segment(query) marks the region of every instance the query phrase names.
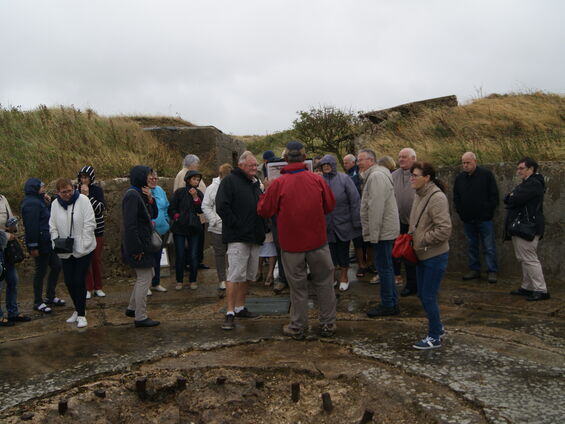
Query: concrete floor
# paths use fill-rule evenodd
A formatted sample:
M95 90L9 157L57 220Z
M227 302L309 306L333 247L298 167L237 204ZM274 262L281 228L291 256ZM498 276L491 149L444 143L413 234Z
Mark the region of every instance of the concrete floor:
M59 418L55 412L61 395L73 400L73 412L63 418L77 422L114 422L111 412L139 402L133 395L117 390L140 375L149 375L155 390L180 373L188 377L191 397L199 406L187 412L177 397L144 404L143 416L122 412L117 422L222 422L358 422L365 407L375 410L375 422L427 422L556 423L565 421L565 287L550 283L551 300L532 303L507 293L520 285L517 281L504 279L493 285L481 280L462 282L458 275L448 275L441 286L440 307L447 334L443 347L432 351L417 351L410 346L425 335L426 319L417 297L401 298L401 316L376 319L367 319L365 311L378 300L379 287L368 283L369 277L358 281L350 269L351 289L338 298L338 331L334 339L317 339L316 310L311 313L311 336L305 342L284 338L280 331L288 316L264 316L249 320L239 320L235 331L221 331L223 301L218 297L215 270L206 270L199 273L199 289L176 291L167 277L162 283L170 289L167 293L156 293L148 299L150 317L161 320L162 326L138 330L124 314L133 281L106 281L106 297L87 301L88 328L80 330L64 321L73 312L70 306L57 308L49 315L32 312L30 279L20 281L20 310L32 316L34 321L0 329L0 421L17 422L25 411L36 414L31 422L51 422ZM215 398L219 405L226 394L204 384L220 375L227 375L228 381L267 379L270 392L256 393L252 402L237 390L230 392L235 406L228 418L205 402ZM97 403L84 393L96 385L105 387L117 403L111 408ZM299 405L289 401L285 392L294 377L303 381L304 395ZM330 414L320 412L320 391L330 392L336 409ZM274 296L271 290L258 283L249 288L251 297ZM67 298L63 283L59 284L58 295ZM76 411L89 407L86 420Z

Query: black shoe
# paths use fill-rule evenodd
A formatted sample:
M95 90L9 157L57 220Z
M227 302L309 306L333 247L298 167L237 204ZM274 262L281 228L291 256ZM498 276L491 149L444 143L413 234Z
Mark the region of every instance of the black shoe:
M240 311L235 313L235 317L240 318L253 318L258 317L258 315L249 311L245 306L244 309Z
M494 284L497 283L497 273L495 272L488 272L487 279L488 283Z
M156 321L149 318L145 318L147 319L139 321L134 321L135 325L135 327L152 327L157 326L161 323L158 321Z
M15 325L16 324L12 321L8 320L8 319L3 317L3 318L0 319L0 326L5 327L10 327Z
M462 280L466 281L480 278L480 272L475 270L471 270L462 276Z
M135 317L135 312L134 310L126 309L125 314L128 317Z
M381 303L374 308L370 309L367 313L367 316L372 318L382 316L388 316L399 315L400 313L399 306L397 305L390 307L383 306Z
M550 298L550 297L549 293L539 292L535 292L534 290L531 295L526 298L527 301L537 301L546 300Z
M335 323L330 325L326 324L327 325L323 325L320 330L320 336L323 337L332 337L335 335L336 329Z
M31 321L31 317L19 314L15 316L8 317L8 320L12 322L27 322Z
M411 296L412 295L416 295L418 291L410 289L405 287L402 291L401 289L400 295L403 297Z
M510 294L513 295L526 296L530 296L535 292L526 289L520 288L519 289L511 291Z
M198 266L198 269L210 269L210 267L202 263L201 262Z
M234 320L235 316L231 314L226 314L225 319L221 327L224 330L232 330L236 327L235 326Z

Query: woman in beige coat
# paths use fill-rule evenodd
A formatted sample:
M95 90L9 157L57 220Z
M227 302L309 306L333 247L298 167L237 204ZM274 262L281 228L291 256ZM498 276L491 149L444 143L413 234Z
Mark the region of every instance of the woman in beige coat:
M435 170L431 164L424 162L415 162L411 168L411 185L416 191L410 217L410 232L413 236L413 247L419 261L417 265L417 280L418 294L428 318L428 333L426 337L412 346L417 349L431 349L441 347L441 338L444 332L440 317L437 296L443 275L447 267L449 246L448 242L452 228L447 197L444 193L446 188L436 177Z

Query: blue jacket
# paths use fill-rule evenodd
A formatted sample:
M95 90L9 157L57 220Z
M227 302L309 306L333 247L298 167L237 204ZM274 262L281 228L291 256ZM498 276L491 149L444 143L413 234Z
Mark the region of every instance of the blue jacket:
M157 186L153 189L151 189L152 195L155 200L158 211L158 215L153 221L155 225L155 230L161 235L163 235L170 229L168 212L169 204L166 193L160 186Z
M50 207L46 204L43 194L39 193L42 183L38 178L31 178L26 181L24 188L25 196L21 204L21 210L25 231L25 239L26 245L29 250L38 249L40 254L48 253L52 250L52 246L49 229Z

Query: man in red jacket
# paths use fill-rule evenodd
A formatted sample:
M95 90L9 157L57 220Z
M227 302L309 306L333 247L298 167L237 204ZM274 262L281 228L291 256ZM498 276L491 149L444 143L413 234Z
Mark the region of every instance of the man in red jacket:
M291 301L290 324L283 327L283 333L296 339L304 339L308 326L308 291L307 264L310 269L312 284L316 292L320 310L321 336L330 338L335 332L336 300L333 288L334 270L326 236L326 225L325 214L329 213L335 208L335 199L331 190L322 177L309 171L304 164L305 156L304 146L298 140L287 143L284 159L289 163L281 170L281 176L272 181L264 180L266 192L261 197L257 206L257 213L265 219L277 215L277 227L282 254L282 260L290 290Z

